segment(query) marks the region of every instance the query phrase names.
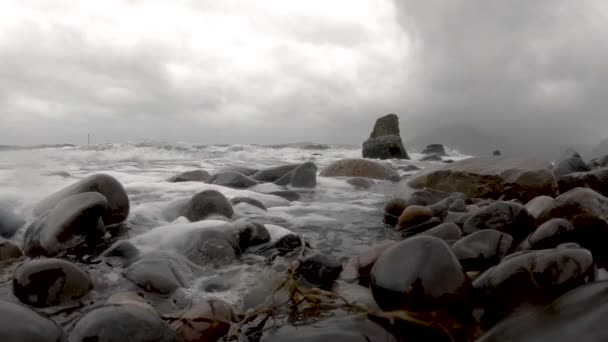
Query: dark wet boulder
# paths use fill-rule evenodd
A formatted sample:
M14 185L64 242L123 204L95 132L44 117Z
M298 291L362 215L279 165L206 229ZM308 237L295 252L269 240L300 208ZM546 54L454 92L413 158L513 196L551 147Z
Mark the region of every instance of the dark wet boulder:
M205 182L209 179L210 175L207 171L201 170L194 170L190 171L187 171L171 177L166 181L174 183L181 182Z
M421 152L424 154L434 154L440 156L446 156L447 154L443 145L441 144L430 144Z
M312 162L307 162L302 164L273 183L278 185L282 185L284 186L289 185L294 187L307 188L312 188L316 186L317 180L316 181L317 166Z
M572 242L577 242L581 240L577 235L577 231L573 225L567 220L560 218L552 219L544 223L531 233L521 245L519 249L533 249L535 250L553 248L563 243Z
M558 179L558 183L560 192L563 193L578 187L584 187L592 189L604 196L608 196L608 168L601 168L592 171L572 173L565 175Z
M127 219L130 210L129 199L124 188L120 182L113 177L105 174L94 174L70 186L51 195L39 203L34 210L34 214L41 215L55 207L62 200L68 197L82 193L89 192L98 192L106 198L107 203L107 207L102 216L103 222L106 226L112 226L121 223Z
M230 199L230 203L234 206L238 205L240 203L246 203L250 205L254 206L266 211L267 209L259 200L249 197L238 196Z
M242 166L232 166L230 167L225 167L219 170L218 173L226 172L231 171L237 172L247 176L251 176L260 170Z
M382 159L409 159L409 158L401 140L399 126L399 120L396 114L389 114L382 117L378 118L369 139L364 142L362 146L362 154L363 158Z
M252 221L238 221L234 223L238 234L239 248L242 253L249 248L255 246L261 245L270 242L271 238L270 234L267 228L262 224L258 222Z
M398 230L405 230L414 226L425 222L432 218L433 214L431 210L427 207L415 205L410 205L405 209L399 217L398 224Z
M301 238L294 234L287 234L279 239L273 244L273 248L282 256L301 248L303 243Z
M23 257L23 253L20 247L14 242L10 240L0 237L0 262L5 261L11 259Z
M393 335L382 327L363 316L356 316L354 317L332 318L317 322L313 325L294 326L290 325L284 325L277 329L265 331L259 342L280 342L284 341L303 342L331 341L334 342L396 342L397 340Z
M401 229L401 233L403 237L408 237L423 233L424 232L429 230L441 224L441 220L437 217L433 217L426 221L413 226L411 226L406 229Z
M397 167L398 170L406 172L409 172L421 170L421 168L415 165L411 164L407 165L405 165Z
M213 215L219 215L230 219L234 213L232 206L225 196L221 193L215 190L205 190L193 196L183 209L181 211L181 215L187 218L192 222L204 220Z
M180 342L184 340L157 315L145 309L135 305L106 305L101 307L94 309L83 316L76 322L68 337L68 342L85 342L89 341L106 342L123 341L127 337L129 342Z
M297 272L304 277L306 281L316 286L323 288L330 288L333 283L340 275L342 271L342 265L339 260L331 256L324 254L315 254L301 260Z
M448 245L443 240L430 236L414 236L398 243L387 249L377 260L371 271L371 287L374 298L382 310L398 310L431 311L437 309L446 310L457 315L470 316L470 307L468 303L470 292L470 282L460 264Z
M457 199L453 201L449 208L449 211L456 212L467 212L467 210L465 202L463 199Z
M123 265L127 265L140 256L140 252L138 248L133 245L130 241L126 240L119 240L113 244L101 254L101 257L112 258L119 258Z
M382 163L370 160L351 158L353 159L343 159L333 162L320 173L320 176L327 177L361 177L380 180L399 181L399 174L392 168Z
M267 193L270 195L273 195L281 197L289 201L298 201L301 197L301 196L298 192L290 190L283 190L279 191L275 191Z
M463 201L467 200L467 196L465 194L458 192L451 194L447 197L435 203L428 205L428 207L431 211L433 216L440 217L444 217L450 209L455 202L459 201ZM459 212L463 212L460 209Z
M590 169L583 160L580 154L573 150L569 150L565 151L555 163L555 166L553 170L555 174L558 179L568 174L578 172L583 172L590 171Z
M555 206L555 202L553 198L548 196L539 196L526 203L525 208L535 219L539 217L541 213L551 210Z
M7 208L0 207L0 237L9 238L13 236L25 223L23 219Z
M354 177L346 180L346 182L354 187L354 188L359 189L368 189L375 185L374 181L368 178L358 177Z
M252 179L263 182L275 182L301 165L302 164L289 164L273 167L258 171L251 176Z
M399 220L399 218L405 209L409 205L407 200L399 198L393 198L387 202L384 206L383 211L383 222L388 225L392 226L396 226Z
M494 150L492 154L494 156L501 156L502 154L500 150Z
M431 155L427 155L421 158L420 161L442 161L442 157L436 154L429 154Z
M460 198L461 195L456 195L459 193L452 193L431 189L425 189L419 190L413 192L406 200L408 205L416 205L427 206L439 203L440 202L449 198ZM447 204L444 201L443 204Z
M92 284L89 276L76 265L65 260L57 259L36 259L27 262L18 267L15 272L13 282L13 291L16 297L23 303L36 307L46 307L63 303L67 301L81 298L89 292L92 288Z
M498 201L482 208L474 214L464 223L463 230L464 234L471 234L477 231L487 229L494 229L511 235L516 243L523 241L535 228L535 220L527 211L523 206L512 202Z
M107 202L104 196L97 192L84 192L71 196L62 198L51 210L40 217L27 228L24 237L24 252L30 256L55 256L62 252L77 248L82 248L85 244L92 247L101 240L106 230L102 219L107 207Z
M452 247L452 251L466 271L483 271L498 264L504 257L514 249L513 242L513 238L508 234L492 229L486 229L478 231L455 242Z
M525 251L509 256L496 266L488 270L475 279L473 283L479 303L483 303L484 309L484 314L482 318L482 328L490 327L522 305L546 305L559 296L594 279L595 267L591 252L585 249L548 249L536 251Z
M229 304L219 299L212 299L196 305L189 309L179 312L164 315L163 318L170 323L171 328L175 330L182 338L184 342L217 341L227 334L235 315Z
M490 157L488 158L471 158L440 166L429 169L415 175L408 181L409 185L415 188L431 188L447 192L461 192L470 197L489 198L497 199L502 196L507 200L515 198L526 201L541 195L554 196L557 192L557 181L550 164L533 160L498 157Z
M604 167L608 167L608 155L604 155L604 156L591 159L589 163L589 167L592 169L595 169Z
M176 256L167 253L159 252L154 252L145 255L125 269L124 274L125 278L131 281L146 291L162 294L169 294L185 285L185 275L187 267L185 262Z
M419 235L427 235L436 237L441 239L449 243L455 241L459 240L462 236L462 231L459 226L454 223L443 223L421 233Z
M243 189L251 187L258 184L258 182L245 175L235 171L228 171L220 173L214 175L209 178L209 183L222 186L239 189Z
M64 340L64 333L61 327L51 320L41 315L30 309L20 305L4 301L0 301L0 317L4 317L0 326L0 341L7 342L20 342L24 341L31 342L60 342Z
M393 241L386 240L375 245L353 257L352 257L344 264L342 272L340 276L341 279L347 282L352 282L359 281L363 286L368 286L370 278L370 272L378 258L390 247L397 243Z

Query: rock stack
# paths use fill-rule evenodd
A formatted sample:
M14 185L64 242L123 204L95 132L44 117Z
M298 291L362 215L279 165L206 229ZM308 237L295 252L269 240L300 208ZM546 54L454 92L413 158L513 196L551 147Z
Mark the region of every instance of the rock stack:
M388 114L388 115L378 118L369 139L363 143L362 154L364 158L383 159L410 159L404 147L400 135L398 115L392 114Z

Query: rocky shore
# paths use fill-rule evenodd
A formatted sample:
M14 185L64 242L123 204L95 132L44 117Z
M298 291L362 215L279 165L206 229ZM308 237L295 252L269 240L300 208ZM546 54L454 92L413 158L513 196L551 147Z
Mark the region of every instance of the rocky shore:
M0 326L0 341L117 341L121 340L142 341L474 341L535 341L604 340L608 253L603 246L608 239L608 170L598 161L586 163L578 153L567 150L559 160L547 162L492 155L453 161L442 145L429 145L423 153L428 166L421 170L413 164L392 164L376 159L405 160L410 157L401 143L396 115L380 117L369 140L363 145L362 158L341 158L321 167L312 161L267 167L228 166L211 172L197 168L166 178L166 189L192 183L211 187L173 203L163 212L169 223L144 229L133 224L134 204L144 191L134 192L108 173L94 173L48 195L32 208L33 219L24 218L9 208L0 206L0 267L4 289L0 293L0 311L5 319ZM361 231L363 249L346 257L321 246L336 242L309 239L301 232L317 228L304 226L296 231L281 226L284 208L301 201L323 207L315 198L327 182L341 182L361 198L378 194L378 189L393 189L374 218L376 227L384 239L373 239ZM223 293L239 278L233 267L250 267L260 278L238 305L215 297L196 298L191 289L207 293ZM360 225L357 217L349 214L335 226L353 225L355 229L369 229Z

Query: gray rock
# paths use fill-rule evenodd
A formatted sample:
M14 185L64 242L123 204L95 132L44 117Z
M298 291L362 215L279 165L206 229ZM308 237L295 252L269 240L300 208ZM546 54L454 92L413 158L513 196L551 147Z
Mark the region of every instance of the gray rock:
M526 201L541 195L554 196L557 192L557 181L550 167L550 163L542 163L535 160L518 159L501 157L492 157L488 158L471 158L429 169L415 175L408 181L409 185L415 188L430 188L447 192L461 192L470 197L491 198L496 199L503 196L506 200L515 198Z
M122 262L123 266L129 264L140 256L140 251L130 241L126 240L120 240L116 242L101 254L102 257L112 258L113 257L119 258Z
M27 262L16 269L13 281L13 290L16 297L23 303L36 307L46 307L63 303L67 301L81 298L89 292L92 288L92 284L88 275L77 266L67 261L59 259L36 259Z
M308 188L312 188L316 186L316 178L317 166L311 162L307 162L302 164L293 170L276 181L275 180L275 184L280 185L290 185L295 187Z
M526 204L525 208L535 219L539 217L540 214L551 209L555 206L554 198L547 196L538 196L533 199Z
M608 155L604 155L603 157L594 158L590 160L589 165L591 169L601 168L604 167L608 167Z
M330 288L334 281L339 277L342 270L342 265L339 260L325 254L315 254L301 260L298 270L298 273L302 275L308 282L322 288Z
M411 164L410 165L406 165L397 167L397 169L403 171L408 172L421 170L421 168L415 165Z
M494 150L492 154L494 156L501 156L502 154L500 150Z
M383 159L410 159L403 145L400 135L398 117L394 114L389 114L378 119L377 120L369 139L364 142L362 148L362 155L364 158Z
M515 243L517 244L525 239L536 228L534 218L527 212L523 206L511 202L497 201L488 206L482 208L474 214L464 223L463 230L464 234L471 234L480 230L489 229L494 229L508 234L513 237Z
M182 342L182 338L173 330L157 315L144 308L134 305L106 305L88 312L77 321L69 335L68 342L83 342L88 341L105 342L124 341L126 336L130 342Z
M437 226L442 223L440 219L436 217L432 217L426 221L410 227L401 231L402 236L404 237L408 237L416 235L424 232Z
M232 166L230 167L226 167L219 170L218 173L228 172L229 171L233 171L238 172L247 176L251 176L260 170L239 166Z
M359 177L353 177L355 178L350 178L346 180L346 182L354 187L354 188L359 189L368 189L372 187L376 183L372 180L367 178Z
M466 212L466 205L464 200L462 199L457 199L453 201L449 208L449 211L456 212Z
M332 163L323 170L320 174L320 176L327 177L362 177L381 180L399 181L399 177L398 173L390 167L378 162L362 159L342 159Z
M514 249L513 242L513 238L508 234L492 229L487 229L478 231L455 242L452 247L452 251L459 260L465 271L483 271L498 264L504 257Z
M577 242L581 239L577 235L577 229L568 221L561 218L555 218L557 219L552 219L544 223L532 232L524 242L520 245L519 249L533 249L537 250L550 248L554 248L563 243Z
M450 242L458 240L462 237L462 232L459 226L454 223L442 223L424 232L420 233L420 235L427 235L436 237L441 239L449 243Z
M153 292L161 294L169 294L185 285L185 275L183 274L186 267L176 256L167 253L159 252L153 252L145 255L140 259L131 264L124 272L125 277L143 289L149 292Z
M0 237L9 238L13 236L25 223L25 220L18 216L9 209L0 207Z
M446 156L447 154L443 145L441 144L430 144L421 152L424 154L434 154L440 156Z
M1 321L0 326L0 341L7 342L20 342L24 341L31 342L60 342L64 340L64 334L62 329L53 321L37 313L30 309L20 305L4 301L0 301L0 317L8 318Z
M233 188L242 189L251 187L258 184L258 182L252 179L247 176L235 171L228 171L220 173L214 175L209 179L209 183Z
M233 216L234 212L231 205L225 196L221 193L215 190L206 190L193 196L187 204L181 211L181 215L187 218L192 222L204 220L213 215L218 215L230 218Z
M301 165L302 164L289 164L273 167L258 171L251 176L252 179L263 182L275 182Z
M559 180L561 177L571 173L579 172L583 172L590 171L590 169L585 163L580 155L576 151L572 150L566 150L560 157L556 162L556 165L554 169L554 173Z
M27 228L24 237L24 252L30 256L55 256L62 252L71 250L84 244L89 244L93 247L103 236L105 229L102 219L107 207L106 197L97 192L85 192L63 198L48 212L39 218Z
M457 225L459 227L463 228L465 223L472 215L473 214L466 212L468 213L454 212L448 211L443 220L444 223L453 223Z
M130 209L129 200L125 190L121 184L114 177L104 174L94 174L70 186L51 195L39 203L34 210L34 214L41 215L55 207L61 200L74 195L86 192L98 192L106 198L107 202L107 208L102 216L103 222L106 226L112 226L121 223L127 219Z
M442 161L442 157L436 154L429 154L431 155L427 155L420 159L420 161Z
M5 261L11 259L23 257L23 253L20 247L14 242L1 237L0 238L0 261Z
M210 175L207 171L201 170L193 170L191 171L187 171L171 177L166 181L175 183L178 182L205 182L209 179Z
M281 197L289 201L298 201L301 197L301 196L298 192L290 190L284 190L280 191L273 191L268 193L269 195L273 195Z
M250 205L254 206L266 211L267 209L261 202L253 198L238 196L240 197L235 197L230 199L230 203L234 206L238 205L240 203L246 203Z
M608 168L602 168L587 172L583 172L571 173L563 176L558 179L558 183L560 192L563 193L578 187L584 187L592 189L605 196L608 196Z
M238 233L239 247L240 251L242 252L251 247L261 245L270 242L271 238L270 234L264 225L260 223L252 221L238 220L240 221L235 222L235 226Z

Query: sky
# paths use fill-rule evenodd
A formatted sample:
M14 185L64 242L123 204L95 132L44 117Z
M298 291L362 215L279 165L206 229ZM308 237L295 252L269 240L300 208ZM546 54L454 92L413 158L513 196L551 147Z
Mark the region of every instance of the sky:
M368 137L376 118L390 112L399 115L402 139L412 145L436 142L478 148L480 153L491 148L548 153L565 146L588 149L608 137L608 96L608 6L603 0L524 0L502 1L474 0L171 0L116 0L94 1L72 0L0 0L0 144L86 143L88 133L96 143L151 140L208 143L282 143L303 141L358 144Z

